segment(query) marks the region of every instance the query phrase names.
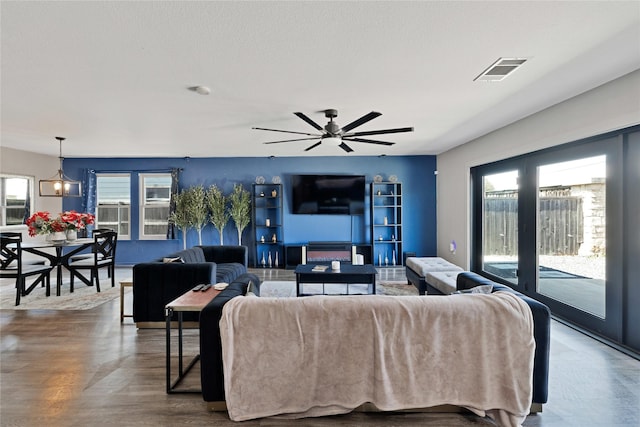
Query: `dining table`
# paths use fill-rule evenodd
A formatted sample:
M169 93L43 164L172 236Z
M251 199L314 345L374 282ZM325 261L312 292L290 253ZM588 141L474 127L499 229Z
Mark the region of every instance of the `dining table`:
M54 241L29 241L20 243L23 251L45 258L50 262L50 265L56 268L56 295L60 297L62 283L63 267L67 267L72 256L76 255L89 248L94 244L94 238L79 238L74 240ZM54 248L56 251L47 251L47 249Z

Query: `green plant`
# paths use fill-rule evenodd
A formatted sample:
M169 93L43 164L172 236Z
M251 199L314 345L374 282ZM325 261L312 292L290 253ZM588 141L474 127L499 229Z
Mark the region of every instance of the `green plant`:
M190 226L190 222L188 205L189 201L189 195L186 190L182 190L173 196L175 204L175 211L170 215L169 220L172 223L183 233L183 248L186 249L186 235L187 231Z
M210 186L205 196L206 203L210 213L210 221L218 231L220 236L220 245L224 245L223 236L223 231L230 218L227 208L227 197L225 197L220 189L215 184Z
M202 245L202 228L208 223L208 212L204 187L201 185L191 187L187 190L189 201L188 205L191 227L197 228L199 245Z
M235 184L233 191L229 197L230 205L229 213L235 224L238 232L238 237L239 245L242 244L241 239L242 233L250 221L250 216L251 200L249 191L245 190L241 184Z

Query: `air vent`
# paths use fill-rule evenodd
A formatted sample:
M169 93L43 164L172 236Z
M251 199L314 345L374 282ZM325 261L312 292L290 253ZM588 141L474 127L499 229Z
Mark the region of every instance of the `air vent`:
M498 81L502 80L512 73L526 62L526 59L518 58L500 58L474 79L474 81Z

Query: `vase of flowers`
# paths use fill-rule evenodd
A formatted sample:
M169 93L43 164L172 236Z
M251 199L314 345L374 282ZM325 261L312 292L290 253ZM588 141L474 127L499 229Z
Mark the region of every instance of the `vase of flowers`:
M94 223L95 219L94 214L84 213L79 213L75 211L68 211L61 213L55 217L52 217L49 212L44 211L40 211L33 214L26 222L30 236L43 235L47 235L47 240L55 241L76 240L78 230L86 229L86 226Z
M60 219L66 224L66 239L70 241L76 240L78 236L78 231L86 229L87 225L94 224L95 218L94 214L84 213L79 213L73 210L71 211L65 211L59 215Z

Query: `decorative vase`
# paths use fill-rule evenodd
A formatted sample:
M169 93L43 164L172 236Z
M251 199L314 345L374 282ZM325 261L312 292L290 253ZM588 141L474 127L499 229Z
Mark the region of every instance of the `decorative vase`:
M268 261L268 267L271 268L272 266L272 260L271 253L269 250Z
M64 232L54 232L50 234L50 240L55 243L60 243L66 241L66 233Z
M275 254L274 265L275 268L278 268L279 264L278 259L278 253L276 250Z
M66 230L66 240L70 241L74 241L77 240L78 236L77 230L75 229L68 229L70 230Z
M395 250L393 250L392 253L392 265L395 266L396 266L396 259Z
M378 265L381 266L382 266L382 262L381 253L378 253Z
M264 252L263 251L261 262L262 267L265 268L266 264Z

